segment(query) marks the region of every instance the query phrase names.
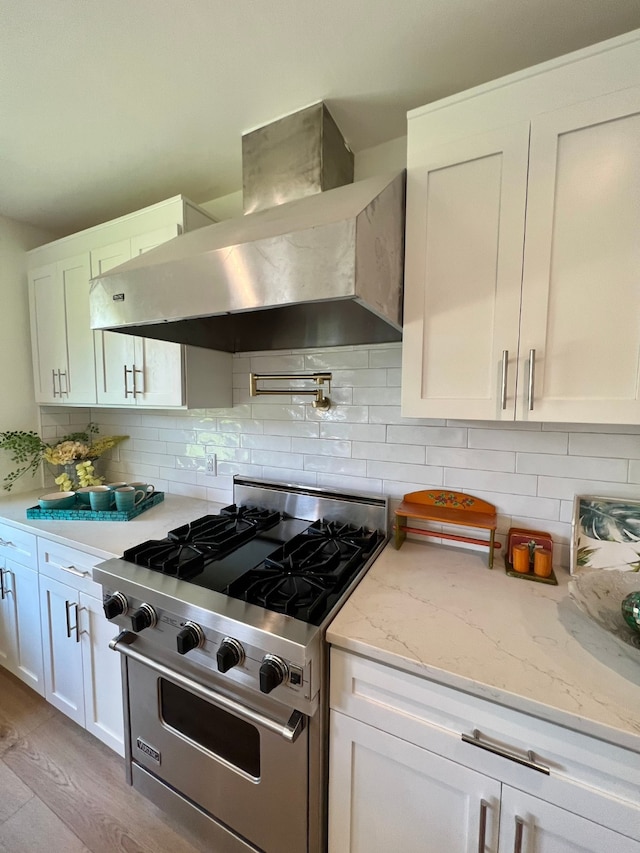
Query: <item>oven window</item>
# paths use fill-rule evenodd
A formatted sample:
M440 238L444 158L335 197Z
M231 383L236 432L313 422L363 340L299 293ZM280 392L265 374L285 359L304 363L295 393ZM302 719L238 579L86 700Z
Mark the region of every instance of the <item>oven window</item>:
M255 778L260 777L260 739L258 730L252 725L177 686L173 683L159 678L161 714L165 723L196 743Z

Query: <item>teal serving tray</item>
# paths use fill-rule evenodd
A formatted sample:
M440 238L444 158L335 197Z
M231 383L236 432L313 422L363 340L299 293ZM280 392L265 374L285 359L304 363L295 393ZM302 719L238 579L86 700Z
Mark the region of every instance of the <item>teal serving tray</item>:
M64 520L77 521L81 520L94 521L128 521L136 517L164 500L164 492L155 492L129 511L122 511L115 509L104 511L94 511L88 506L77 501L76 507L65 509L56 509L44 510L37 506L27 508L26 515L27 519L52 520Z

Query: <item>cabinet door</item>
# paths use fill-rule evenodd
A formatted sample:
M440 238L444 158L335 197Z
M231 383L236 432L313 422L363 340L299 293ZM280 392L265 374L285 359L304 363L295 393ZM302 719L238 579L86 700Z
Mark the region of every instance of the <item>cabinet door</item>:
M403 344L402 414L410 417L514 419L518 336L527 177L529 125L526 121L489 133L461 139L439 150L426 153L424 165L409 170L407 181L406 269Z
M81 620L82 629L81 636L86 723L86 729L121 755L124 755L124 731L120 655L109 649L109 643L114 635L114 626L106 620L102 607L102 601L80 592Z
M117 405L135 405L133 364L135 360L135 338L129 335L99 330L96 334L96 365L97 399L98 403ZM131 259L130 240L126 239L91 252L91 276L95 277Z
M333 710L330 715L329 853L388 853L395 850L410 853L476 853L480 848L487 853L497 852L499 816L500 784L492 779Z
M532 123L531 150L523 287L520 373L524 381L529 378L529 353L533 349L533 401L529 404L528 381L520 382L518 416L533 421L640 423L640 341L638 272L640 263L640 88L631 88L537 117Z
M78 624L78 592L72 588L40 574L39 579L40 599L45 685L45 699L76 722L84 727L85 721L82 663L82 651L80 641L80 628Z
M17 624L15 581L7 561L3 559L0 563L0 665L14 673L16 668Z
M67 337L64 294L58 274L56 263L29 271L29 294L35 394L37 403L59 403L65 399L61 394L62 389L67 390L68 362L66 345Z
M94 331L90 328L89 309L89 282L91 275L89 254L84 254L57 264L58 276L63 291L66 323L66 341L68 360L68 373L62 389L62 401L77 404L91 404L96 402L95 354L94 349Z
M15 637L14 674L42 696L44 693L43 658L37 572L15 563L8 563L7 567L11 573L15 612Z
M640 843L578 815L504 785L502 794L499 851L515 851L519 853L640 853Z

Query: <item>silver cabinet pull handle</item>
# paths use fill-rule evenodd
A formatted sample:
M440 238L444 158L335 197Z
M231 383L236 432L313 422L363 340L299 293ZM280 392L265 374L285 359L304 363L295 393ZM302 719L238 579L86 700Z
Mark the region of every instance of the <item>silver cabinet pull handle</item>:
M479 832L478 845L478 853L485 853L486 831L486 827L488 804L484 799L481 799L480 804Z
M65 600L65 606L66 628L67 638L71 639L71 633L74 629L76 633L76 643L80 642L80 639L78 623L78 604L75 602L70 602ZM71 607L75 607L75 625L72 626L70 620L70 611Z
M508 368L509 350L503 350L502 359L502 368L501 391L501 407L503 411L507 408L507 388Z
M68 397L68 386L67 375L66 371L57 370L58 375L59 395L62 396L63 394ZM65 391L62 390L62 384L61 379L63 376L65 379Z
M56 377L56 373L55 369L52 369L52 387L53 397L59 396L60 392L56 390L56 383L55 381Z
M130 638L130 632L122 632L109 643L109 647L127 657L138 662L190 692L204 699L238 717L281 736L287 741L291 743L295 742L305 726L305 717L300 711L293 711L287 723L283 725L260 713L251 709L204 686L150 658L132 648L130 644L135 641Z
M485 741L481 740L479 731L474 729L472 735L463 733L461 736L462 741L466 743L485 750L502 757L506 758L519 764L542 773L546 775L550 775L550 768L536 761L533 751L529 750L527 753L526 758L516 753L493 745Z
M128 375L129 373L133 374L133 371L128 368L126 364L123 365L124 373L124 395L126 399L130 395L134 396L135 392L134 390L130 391L128 383Z
M528 386L528 405L529 411L533 411L534 407L534 394L535 372L535 365L536 349L530 349L529 354L529 363Z
M9 547L16 547L12 541L8 540L4 540L4 539L0 537L0 546Z
M135 364L134 362L132 371L133 377L133 389L132 393L134 397L139 394L144 394L144 387L140 391L136 385L136 374L140 374L143 375L143 369L136 368Z
M522 853L522 846L524 826L524 821L519 816L515 816L515 828L514 849L514 853Z
M6 592L4 584L4 569L0 567L0 600L4 600L7 593Z
M82 571L78 570L73 566L65 566L58 563L58 568L65 572L77 577L82 578L86 577L89 573L89 571Z

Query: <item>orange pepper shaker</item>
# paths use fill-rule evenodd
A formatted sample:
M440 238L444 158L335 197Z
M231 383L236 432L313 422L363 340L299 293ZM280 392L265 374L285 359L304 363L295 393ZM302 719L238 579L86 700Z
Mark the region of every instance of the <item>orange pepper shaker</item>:
M552 569L551 551L546 549L536 548L534 555L534 574L539 577L550 577Z
M513 546L512 553L513 568L516 572L523 573L528 573L529 571L530 550L528 544L517 544Z

